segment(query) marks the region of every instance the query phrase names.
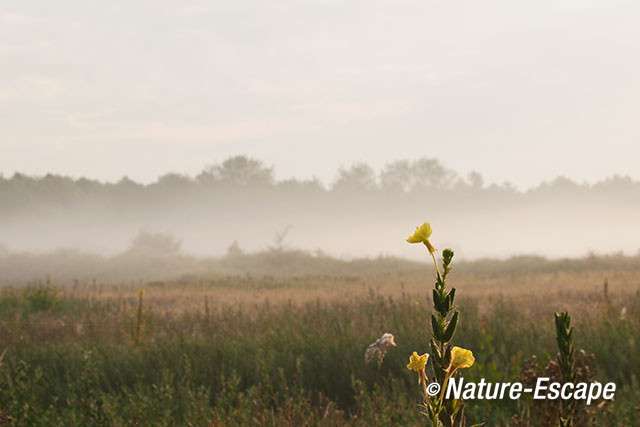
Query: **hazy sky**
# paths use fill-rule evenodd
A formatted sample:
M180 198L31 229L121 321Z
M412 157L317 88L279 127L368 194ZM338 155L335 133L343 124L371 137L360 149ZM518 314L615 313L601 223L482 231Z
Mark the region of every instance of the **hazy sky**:
M476 169L490 182L511 181L523 189L560 174L579 181L595 181L618 172L640 179L640 81L640 3L636 1L593 0L485 1L324 0L246 1L58 1L0 0L0 171L7 177L18 171L31 174L58 173L117 181L123 174L146 183L171 170L194 175L206 165L239 153L254 156L276 167L278 178L316 176L330 183L339 167L363 160L378 168L391 160L421 156L436 157L462 174Z

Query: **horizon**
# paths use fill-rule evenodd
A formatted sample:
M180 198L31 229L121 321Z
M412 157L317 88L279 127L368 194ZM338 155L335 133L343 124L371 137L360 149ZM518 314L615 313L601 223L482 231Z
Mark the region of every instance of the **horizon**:
M147 186L159 183L164 176L178 175L196 183L199 175L211 167L224 163L209 162L196 172L185 173L169 170L162 173L150 180L138 180L130 174L125 174L118 178L111 180L88 176L63 173L47 172L36 174L31 174L20 171L15 171L11 174L6 176L0 170L0 178L11 179L20 175L35 179L41 179L47 176L54 176L71 179L75 181L85 179L103 184L110 184L114 185L124 180L130 180L137 184ZM546 185L550 185L561 180L567 180L576 185L590 187L598 184L617 179L628 179L635 183L640 182L640 178L637 179L630 175L614 173L591 181L584 180L579 181L562 174L547 178L523 189L508 179L500 182L486 182L481 174L483 181L482 188L487 189L493 187L510 187L521 193L526 193ZM272 170L275 184L283 183L289 181L295 181L299 182L314 181L318 183L326 190L331 190L339 177L341 170L346 170L358 165L372 166L365 162L354 162L350 164L339 166L335 171L331 180L327 181L316 176L306 177L284 176L279 171L277 165L268 165L260 159L242 154L235 154L223 160L241 157L260 162L263 166ZM457 178L464 180L468 179L471 173L477 173L477 170L461 171L449 168L438 159L433 159L449 170L457 174ZM388 162L381 168L372 168L376 175L376 179L379 184L380 174L384 168L394 162ZM408 159L397 159L397 161L410 160Z

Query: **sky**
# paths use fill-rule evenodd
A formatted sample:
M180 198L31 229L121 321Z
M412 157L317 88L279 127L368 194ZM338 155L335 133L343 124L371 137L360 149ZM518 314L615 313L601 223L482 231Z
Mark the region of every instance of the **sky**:
M61 1L0 0L0 171L6 178L16 172L38 175L49 173L116 181L125 175L142 182L151 182L169 171L195 175L207 165L243 153L275 167L277 179L317 177L330 184L340 167L363 161L379 169L392 160L432 156L462 174L478 170L488 183L509 180L522 190L562 175L579 182L593 182L618 173L640 179L637 162L640 157L640 25L640 2L615 0L465 1L398 0L166 1Z

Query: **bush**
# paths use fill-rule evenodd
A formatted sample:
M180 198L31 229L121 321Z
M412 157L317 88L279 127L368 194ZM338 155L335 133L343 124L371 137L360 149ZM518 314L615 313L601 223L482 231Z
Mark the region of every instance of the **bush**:
M58 302L58 291L52 287L48 279L45 285L41 283L35 286L25 288L22 294L22 306L25 313L26 314L34 313L49 310Z

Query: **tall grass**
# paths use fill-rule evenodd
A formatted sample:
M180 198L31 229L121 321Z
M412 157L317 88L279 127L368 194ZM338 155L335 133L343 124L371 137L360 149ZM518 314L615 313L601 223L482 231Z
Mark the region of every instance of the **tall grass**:
M416 407L421 398L413 374L406 369L406 357L416 348L421 348L428 338L415 331L427 330L430 301L423 295L405 293L396 298L373 293L336 301L318 300L304 303L239 305L216 310L189 310L179 314L145 306L144 323L138 316L141 300L134 297L96 298L50 288L42 295L55 295L49 307L36 310L32 306L33 290L4 290L0 298L0 350L7 349L0 372L0 421L26 425L133 425L137 423L165 425L204 424L231 425L302 425L306 424L419 425L422 421ZM534 314L545 310L531 310L527 316L507 299L494 299L490 307L481 306L477 299L459 299L461 319L455 338L476 354L476 364L465 372L465 378L473 382L483 377L488 381L517 380L523 359L533 354L546 358L556 355L553 319ZM617 309L576 318L575 346L594 354L598 380L618 385L610 422L632 426L639 402L640 354L636 351L640 336L640 296L627 296L625 317L621 318ZM506 425L512 415L518 412L518 402L506 401L475 401L465 409L468 421L485 420L491 425ZM397 346L389 349L380 370L364 365L363 352L384 330L394 333ZM543 299L529 298L529 305L546 305ZM136 337L137 325L144 325Z

